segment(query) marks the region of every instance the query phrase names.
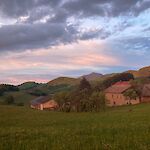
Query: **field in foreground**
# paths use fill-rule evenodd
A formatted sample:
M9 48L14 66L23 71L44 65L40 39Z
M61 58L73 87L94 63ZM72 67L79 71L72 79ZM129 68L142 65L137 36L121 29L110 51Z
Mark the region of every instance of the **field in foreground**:
M0 150L150 150L150 104L142 104L142 105L113 108L110 109L105 112L95 113L65 113L42 111L32 110L28 108L24 107L6 106L0 106ZM132 111L128 110L132 109Z

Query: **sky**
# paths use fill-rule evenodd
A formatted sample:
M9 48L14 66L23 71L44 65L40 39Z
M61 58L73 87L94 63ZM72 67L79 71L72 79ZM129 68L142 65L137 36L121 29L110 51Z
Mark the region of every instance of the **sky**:
M19 84L27 81L46 82L56 77L63 76L77 77L92 72L96 72L104 74L115 72L121 72L132 69L138 69L144 66L150 66L150 0L0 0L0 83L15 84Z

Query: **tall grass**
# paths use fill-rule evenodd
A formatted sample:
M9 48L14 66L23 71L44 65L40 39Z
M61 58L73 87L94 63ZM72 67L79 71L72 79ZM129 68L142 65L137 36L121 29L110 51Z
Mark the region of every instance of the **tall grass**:
M142 105L113 108L111 108L105 112L93 113L64 113L43 111L33 110L25 107L5 106L0 106L0 150L150 150L150 104L142 104Z

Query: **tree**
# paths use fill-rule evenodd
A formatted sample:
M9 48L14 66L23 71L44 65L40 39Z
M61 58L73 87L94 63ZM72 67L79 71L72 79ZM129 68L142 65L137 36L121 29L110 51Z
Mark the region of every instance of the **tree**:
M86 78L83 77L81 81L80 80L79 90L83 90L86 89L90 90L91 89L91 85L90 84L86 79Z
M150 79L146 77L140 77L142 78L137 78L131 82L132 88L136 91L140 101L141 102L142 97L142 93L144 84L149 84L150 83Z
M97 112L101 110L105 110L106 105L106 101L105 94L101 92L93 92L90 97L91 109L92 110L97 111Z
M84 111L85 112L90 111L90 104L89 100L90 94L89 90L86 88L84 89L83 89L77 93L78 95L77 94L78 101L77 102L78 106L78 110L82 112Z
M124 94L125 97L129 97L130 101L131 100L135 99L136 101L136 99L138 96L138 95L137 91L133 89L128 89L130 90L127 90Z
M69 92L60 92L54 95L54 99L59 105L60 110L68 112L70 111L70 106L71 108L70 103L70 99L69 95L70 97Z

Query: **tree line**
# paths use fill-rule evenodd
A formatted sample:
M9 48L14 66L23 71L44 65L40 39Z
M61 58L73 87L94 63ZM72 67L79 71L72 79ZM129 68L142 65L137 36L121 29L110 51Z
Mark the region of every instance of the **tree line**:
M54 99L55 100L57 101L60 107L60 111L70 112L71 111L82 112L93 111L97 112L103 110L103 111L105 110L107 101L105 97L104 90L113 84L119 81L126 81L133 80L134 78L132 74L128 73L121 73L123 74L118 74L108 78L109 79L106 79L96 87L92 87L90 83L84 77L80 82L80 83L74 90L67 92L62 92L55 94Z

